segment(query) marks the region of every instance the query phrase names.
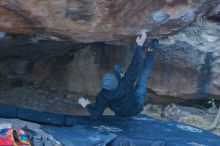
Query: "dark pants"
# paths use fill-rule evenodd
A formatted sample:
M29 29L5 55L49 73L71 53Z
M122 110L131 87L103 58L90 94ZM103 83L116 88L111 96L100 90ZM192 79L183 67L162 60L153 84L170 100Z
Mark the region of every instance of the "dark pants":
M152 69L153 65L154 55L153 51L148 51L146 55L146 57L144 62L143 67L137 81L135 89L135 97L136 97L138 102L140 106L140 108L143 108L146 94L147 84L148 77Z

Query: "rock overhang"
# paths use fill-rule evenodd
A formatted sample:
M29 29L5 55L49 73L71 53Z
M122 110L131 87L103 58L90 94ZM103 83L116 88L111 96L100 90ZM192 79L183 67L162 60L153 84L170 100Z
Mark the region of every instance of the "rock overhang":
M111 1L103 0L90 1L86 0L60 1L45 0L39 1L35 0L29 1L17 0L19 1L3 1L0 2L0 40L1 45L0 50L0 73L6 74L6 76L29 81L48 87L95 95L98 91L99 87L99 79L102 73L110 71L114 63L121 63L125 69L128 64L132 56L132 49L130 44L134 42L135 38L143 30L148 31L149 38L160 37L162 46L156 53L157 60L153 74L150 78L148 88L159 96L179 97L186 99L202 98L195 94L202 94L206 99L211 97L219 99L219 59L218 37L219 27L218 23L206 23L206 16L211 19L216 18L210 16L218 14L217 8L216 8L218 1L198 0L187 0L181 1L173 0L151 1L115 0ZM211 60L207 52L214 52ZM212 13L213 7L215 11Z
M102 41L115 43L120 42L129 43L133 37L134 37L143 29L147 29L150 36L154 37L171 35L179 31L193 22L198 15L202 15L206 13L212 4L211 2L202 0L185 0L181 1L175 0L171 0L153 1L149 0L145 1L141 0L136 1L130 0L114 0L110 1L106 0L96 0L92 1L84 0L80 1L76 0L56 1L48 0L36 1L38 0L26 1L22 0L14 1L2 0L0 3L0 13L1 17L0 22L0 31L21 34L43 35L54 36L61 39L70 40L84 43L93 42L98 42Z

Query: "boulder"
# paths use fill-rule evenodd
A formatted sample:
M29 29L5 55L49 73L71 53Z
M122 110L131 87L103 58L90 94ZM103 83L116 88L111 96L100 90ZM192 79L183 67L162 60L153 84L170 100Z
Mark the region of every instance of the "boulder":
M200 0L164 0L160 1L142 0L135 1L131 0L92 0L94 1L86 0L66 0L62 1L58 0L28 0L30 1L20 0L15 1L13 0L1 0L0 5L0 13L1 17L0 22L0 31L4 32L22 34L41 35L45 35L49 36L48 39L55 38L59 40L69 40L79 42L97 42L102 41L111 42L115 44L118 42L130 43L130 40L144 29L148 31L150 36L165 36L170 35L178 31L192 23L198 15L202 15L206 13L211 6L211 2Z
M18 80L20 85L24 85L20 81L35 87L43 88L47 87L51 89L74 92L94 96L100 90L99 83L102 74L108 72L113 72L114 64L120 63L125 71L131 60L135 48L131 44L135 42L135 37L143 30L147 31L150 39L156 37L160 38L160 44L159 48L155 50L155 61L153 70L149 78L148 85L148 96L152 98L167 99L203 99L208 100L212 98L220 99L220 40L220 29L218 21L211 21L205 17L211 18L211 12L217 13L219 1L197 0L164 0L160 1L140 0L135 1L131 0L96 0L92 1L82 0L67 0L63 1L55 0L31 0L27 1L21 0L2 0L0 3L0 33L0 76L3 82L8 79L13 80Z

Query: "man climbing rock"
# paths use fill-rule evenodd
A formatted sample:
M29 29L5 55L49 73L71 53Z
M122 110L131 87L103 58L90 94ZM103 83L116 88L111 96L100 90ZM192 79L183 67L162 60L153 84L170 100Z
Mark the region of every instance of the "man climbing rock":
M114 112L116 116L127 117L139 114L142 111L144 104L146 93L147 83L147 79L151 70L152 70L154 54L153 56L153 49L157 47L158 41L157 39L152 40L147 46L147 51L144 55L144 43L147 38L147 35L144 31L136 40L137 46L131 63L128 68L123 77L121 77L121 69L119 65L115 65L115 74L104 74L101 80L101 85L102 89L97 95L96 99L95 104L91 104L90 101L82 97L78 101L91 115L95 119L99 118L102 114L106 107L108 107ZM134 86L136 79L137 81L135 87Z

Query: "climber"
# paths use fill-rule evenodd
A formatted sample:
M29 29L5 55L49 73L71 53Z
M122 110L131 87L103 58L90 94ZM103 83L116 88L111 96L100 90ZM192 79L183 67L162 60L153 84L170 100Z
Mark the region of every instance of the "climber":
M103 75L101 81L101 85L102 89L97 95L96 99L95 104L91 104L89 100L83 97L79 98L78 103L89 112L92 117L96 119L100 117L104 111L107 106L114 112L116 116L127 117L139 114L143 109L146 93L147 83L147 79L152 68L153 64L153 57L154 59L153 51L157 46L159 42L157 39L154 39L147 45L146 54L144 55L145 50L144 47L145 40L147 39L147 35L144 31L136 40L136 49L131 63L128 68L123 77L121 77L122 71L119 65L116 65L115 68L116 75L108 73ZM137 78L139 78L134 89L133 86ZM145 60L143 59L146 55Z

